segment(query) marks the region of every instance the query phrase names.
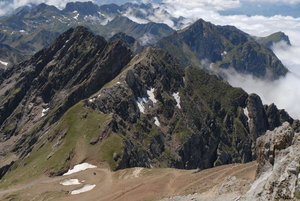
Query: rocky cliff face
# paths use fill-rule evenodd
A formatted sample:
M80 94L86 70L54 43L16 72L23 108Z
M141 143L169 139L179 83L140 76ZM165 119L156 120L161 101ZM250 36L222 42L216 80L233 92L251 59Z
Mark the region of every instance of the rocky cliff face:
M273 131L267 131L266 134L257 139L257 151L258 159L257 180L253 183L251 188L245 196L240 200L297 200L300 198L299 193L299 172L300 168L299 153L299 133L296 133L290 124L286 122L282 126L277 128Z
M140 54L133 57L131 52L123 42L118 39L108 42L100 36L95 36L85 28L80 27L66 31L49 47L40 51L30 59L6 71L0 80L1 104L0 110L2 165L1 174L12 183L16 175L24 179L40 174L60 175L74 165L84 161L92 161L97 164L108 163L112 170L139 166L148 167L171 167L191 169L196 168L207 168L228 163L247 162L256 159L255 146L256 139L269 129L274 129L286 121L294 124L296 130L298 124L283 110L278 110L275 105L263 106L259 97L253 93L249 95L240 88L233 88L223 80L200 69L191 67L185 68L180 65L177 59L165 51L148 47Z

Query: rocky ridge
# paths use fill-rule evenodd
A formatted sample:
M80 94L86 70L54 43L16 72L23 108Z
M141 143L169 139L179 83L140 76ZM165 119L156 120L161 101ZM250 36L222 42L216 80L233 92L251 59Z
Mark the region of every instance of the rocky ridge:
M257 95L244 92L241 88L233 88L223 80L199 68L181 66L176 58L163 50L149 47L135 57L122 41L118 39L108 42L102 36L95 36L85 28L78 27L62 34L51 46L40 51L31 58L8 70L2 76L0 88L1 111L0 116L1 130L2 164L1 175L12 185L17 174L20 179L30 178L41 173L50 176L61 175L76 164L86 161L92 161L97 164L107 163L112 170L134 167L171 167L185 169L202 169L229 163L247 162L256 159L255 146L256 139L270 129L274 129L287 121L295 125L294 130L298 129L296 122L283 110L278 110L275 105L264 106Z
M81 100L88 97L95 92L119 73L123 67L131 58L132 54L120 40L116 40L108 43L103 37L95 36L85 28L81 27L75 29L71 29L63 34L49 47L40 51L30 59L23 62L4 72L1 78L1 105L0 112L2 155L4 155L11 149L20 154L24 154L31 150L38 137L33 134L39 130L33 131L30 136L24 135L34 128L39 129L46 128L55 122L72 106ZM50 120L44 121L46 117L43 117L51 111ZM17 139L20 140L16 143L11 143Z
M0 19L0 50L3 54L0 55L0 61L7 62L9 67L28 58L43 48L48 46L62 33L70 28L74 28L78 26L84 26L89 28L94 34L103 36L107 40L112 37L121 36L122 32L135 39L134 45L130 47L135 54L139 53L144 45L151 45L163 37L171 35L163 40L169 41L160 41L157 46L162 47L178 57L183 63L183 65L190 64L199 66L204 65L208 66L212 63L218 61L214 66L226 68L231 66L240 72L252 73L256 76L264 76L269 70L271 73L271 77L277 78L284 75L287 71L278 60L271 51L252 41L261 43L267 46L281 39L289 41L287 36L282 33L277 33L268 37L258 38L247 34L231 26L213 26L206 22L200 20L186 29L178 31L179 39L176 34L170 34L175 31L166 24L159 23L155 23L156 15L158 13L162 14L168 18L176 30L184 28L183 17L176 18L166 11L163 6L157 7L151 4L137 4L129 3L119 6L115 4L111 4L99 6L90 2L69 2L63 10L60 10L55 7L43 3L33 7L20 9L12 15ZM204 30L210 37L203 37L200 32ZM137 23L131 20L132 16L136 21L146 22L143 24ZM0 64L0 73L7 67ZM240 65L244 66L241 68L235 68ZM197 31L191 34L190 31ZM201 50L206 49L205 51L200 51L199 46ZM196 38L191 37L197 35ZM241 52L243 54L235 54ZM262 68L259 64L263 64Z
M71 28L82 26L88 27L94 34L103 36L107 39L121 31L134 38L144 45L157 41L160 38L169 34L175 30L166 25L152 22L145 24L141 24L134 22L125 16L129 15L128 10L135 11L132 15L138 15L140 9L145 9L150 12L154 9L151 5L140 5L128 3L121 6L113 4L99 6L90 2L71 2L66 4L66 7L62 10L44 3L32 7L32 9L24 8L9 16L0 19L0 25L1 29L0 34L0 51L7 52L6 45L12 50L8 53L0 55L0 59L9 63L9 67L28 58L43 48L48 47L61 34Z

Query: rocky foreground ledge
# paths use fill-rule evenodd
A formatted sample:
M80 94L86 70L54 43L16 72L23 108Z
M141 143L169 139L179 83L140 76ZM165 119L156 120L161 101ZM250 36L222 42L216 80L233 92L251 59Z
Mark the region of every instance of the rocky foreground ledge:
M298 200L300 197L300 185L299 181L300 163L300 133L295 133L289 123L284 123L282 126L277 128L273 131L267 131L266 134L257 139L258 166L257 173L257 180L253 183L251 188L245 196L245 200Z

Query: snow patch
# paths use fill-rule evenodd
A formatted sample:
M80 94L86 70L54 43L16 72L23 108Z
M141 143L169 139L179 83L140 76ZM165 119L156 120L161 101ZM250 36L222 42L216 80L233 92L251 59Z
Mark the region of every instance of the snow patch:
M156 89L154 88L151 86L150 86L148 91L147 89L147 93L148 95L150 100L152 100L153 104L157 103L157 99L155 99L154 90Z
M155 122L154 122L158 127L161 126L161 125L157 117L155 116L154 118Z
M89 184L84 185L82 188L75 190L74 190L70 193L73 195L78 194L92 190L96 185L95 184L91 185Z
M101 17L102 16L105 17L104 13L103 15L99 10L98 13Z
M0 60L0 63L6 66L8 65L8 62L5 62Z
M62 185L76 185L81 184L78 179L67 179L61 182L59 183Z
M243 111L246 116L247 116L248 120L247 120L249 124L250 120L249 115L247 107L246 107L242 109L244 110Z
M96 99L97 98L93 98L89 99L89 102L93 103ZM99 94L99 96L100 96L100 95Z
M76 165L75 165L73 169L69 169L69 170L68 172L63 174L63 176L72 174L78 172L88 169L93 168L97 168L97 166L92 165L88 163L84 163Z
M62 48L61 49L65 48L66 44L70 41L68 40L66 40L66 41Z
M177 105L175 105L179 108L181 108L180 103L180 99L179 92L176 92L171 95L173 96L177 103Z
M79 14L79 12L77 15L73 17L75 20L78 20Z
M48 108L44 109L42 111L41 117L45 116L46 115L48 110L50 109Z
M146 97L137 97L138 101L137 99L137 104L140 111L140 112L144 114L146 112L144 111L145 109L144 103L146 103L148 102L148 98Z

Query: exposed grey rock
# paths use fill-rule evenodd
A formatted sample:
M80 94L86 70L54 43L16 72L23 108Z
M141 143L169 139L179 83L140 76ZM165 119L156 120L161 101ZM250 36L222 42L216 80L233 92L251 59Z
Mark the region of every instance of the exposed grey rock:
M250 132L254 138L254 140L265 132L268 128L267 116L266 115L263 106L262 102L259 96L255 94L250 94L247 100L247 105L249 120L249 128Z
M295 200L299 199L299 182L298 178L300 163L300 134L295 132L287 121L282 126L277 128L273 131L267 131L267 133L257 139L257 150L258 160L257 178L255 182L253 183L251 188L241 200Z

